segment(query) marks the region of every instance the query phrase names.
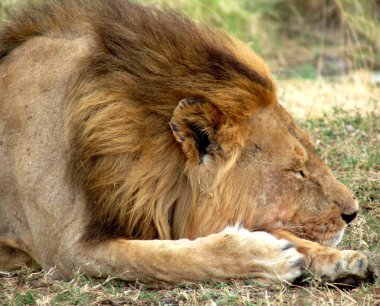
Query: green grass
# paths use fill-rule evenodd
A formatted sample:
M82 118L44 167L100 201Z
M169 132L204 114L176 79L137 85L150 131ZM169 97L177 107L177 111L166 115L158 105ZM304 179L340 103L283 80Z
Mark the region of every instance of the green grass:
M359 201L361 209L361 215L357 221L350 225L351 229L348 233L342 245L345 247L356 248L361 248L379 252L380 248L380 114L376 113L371 113L364 116L357 113L351 113L340 110L336 110L332 115L308 121L303 125L313 134L318 141L317 149L325 162L333 169L336 176L354 192Z
M378 182L380 171L380 146L379 142L380 128L380 115L373 112L364 116L358 113L353 113L336 109L333 114L316 119L307 121L304 125L318 140L317 150L321 155L325 162L334 170L336 175L356 193L363 202L367 202L378 201L374 204L379 204L380 195ZM367 194L362 194L363 191L367 191Z
M54 280L49 274L24 268L11 273L0 273L0 305L33 305L37 304L54 305L88 305L92 304L103 305L121 305L125 304L142 305L150 304L161 305L197 304L204 305L281 305L285 303L293 305L374 305L380 301L380 280L373 284L364 284L350 292L346 292L312 283L304 287L289 287L285 285L262 285L253 280L222 282L207 284L196 284L183 287L171 286L164 288L150 288L138 283L127 283L117 280L100 280L90 279L78 274L70 281ZM350 226L341 246L346 249L369 250L380 254L380 191L379 187L380 171L379 141L380 129L380 115L373 113L366 114L350 113L336 109L332 114L301 123L313 136L320 154L333 170L339 179L348 185L355 193L361 204L361 214Z

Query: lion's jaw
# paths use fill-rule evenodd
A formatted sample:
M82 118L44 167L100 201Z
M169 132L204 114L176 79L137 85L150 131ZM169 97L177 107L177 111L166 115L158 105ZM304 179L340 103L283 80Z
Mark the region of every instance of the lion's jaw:
M335 247L342 241L344 235L345 229L342 229L336 236L331 238L331 239L323 241L323 245Z
M196 208L191 211L189 219L188 237L194 238L218 231L229 225L240 223L246 228L253 230L265 230L269 231L284 228L304 238L318 242L324 245L335 246L340 242L347 224L342 218L342 214L349 215L358 211L358 204L351 191L337 180L324 162L317 156L310 138L292 119L281 106L277 105L273 108L268 108L248 122L249 132L241 151L220 164L211 160L200 166L190 174L190 181L193 180L192 188L197 189L197 199L193 201ZM229 164L227 171L223 169ZM214 180L218 180L217 187Z

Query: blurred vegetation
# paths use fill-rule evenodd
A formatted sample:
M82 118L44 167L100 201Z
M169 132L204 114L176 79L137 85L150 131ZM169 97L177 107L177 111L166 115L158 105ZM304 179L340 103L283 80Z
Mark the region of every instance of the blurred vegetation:
M133 0L137 2L152 4L185 12L197 21L209 24L224 29L245 41L258 53L264 57L269 64L273 72L280 76L289 77L300 77L313 79L320 75L341 75L358 68L373 69L380 69L380 0L316 0L310 1L298 0ZM18 4L37 0L0 0L0 19L5 17L8 12Z
M315 0L311 1L299 0L165 0L134 0L172 8L185 12L195 19L222 28L247 42L254 50L265 58L274 72L281 76L293 76L313 79L319 75L341 75L358 68L373 69L380 69L380 0Z

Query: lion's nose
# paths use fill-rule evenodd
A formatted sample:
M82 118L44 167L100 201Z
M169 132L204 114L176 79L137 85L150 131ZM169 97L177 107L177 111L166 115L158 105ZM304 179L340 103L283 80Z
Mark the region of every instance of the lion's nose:
M342 219L348 224L354 220L357 215L357 212L352 213L354 214L341 214Z

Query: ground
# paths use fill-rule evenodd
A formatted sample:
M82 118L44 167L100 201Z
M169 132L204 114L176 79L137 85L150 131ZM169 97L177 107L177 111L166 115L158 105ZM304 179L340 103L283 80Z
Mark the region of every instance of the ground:
M338 178L352 189L360 201L361 209L359 217L349 226L348 231L339 248L346 249L367 250L380 254L380 100L379 89L369 84L364 76L358 75L351 78L334 82L328 82L324 80L278 80L279 99L290 111L293 115L313 136L323 160L328 163ZM303 287L271 284L263 285L251 280L223 283L195 284L184 287L150 288L138 283L130 284L116 280L99 280L89 279L79 274L71 281L54 280L49 273L27 268L10 273L0 273L0 305L100 305L147 304L170 305L190 304L215 305L237 304L242 305L280 305L284 304L297 305L380 305L380 280L372 284L364 284L348 292L332 287L327 287L315 282Z

